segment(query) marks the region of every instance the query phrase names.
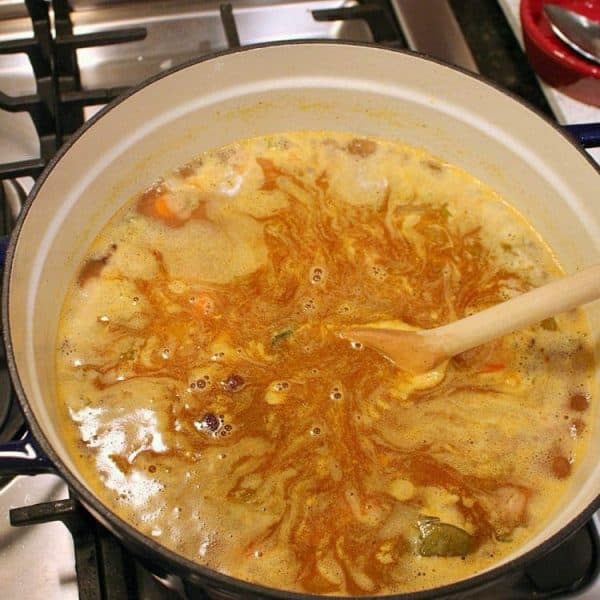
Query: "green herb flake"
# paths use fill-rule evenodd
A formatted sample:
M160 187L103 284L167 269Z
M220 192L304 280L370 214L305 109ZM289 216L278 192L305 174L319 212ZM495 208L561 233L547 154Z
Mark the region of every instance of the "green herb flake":
M289 339L292 335L294 331L290 328L288 328L279 332L272 337L271 342L272 346L274 347L278 346Z

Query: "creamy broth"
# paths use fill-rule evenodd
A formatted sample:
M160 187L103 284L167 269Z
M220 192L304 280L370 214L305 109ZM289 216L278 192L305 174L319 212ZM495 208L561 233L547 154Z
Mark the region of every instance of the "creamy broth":
M465 353L424 375L410 376L373 351L340 338L336 332L345 325L389 320L427 329L461 318L562 275L559 264L536 232L507 202L472 176L422 151L399 143L332 132L299 132L246 140L201 155L135 197L104 228L88 252L66 296L58 332L56 371L64 432L76 463L97 495L118 514L171 550L226 574L277 588L327 594L380 594L418 590L456 581L494 565L542 529L563 495L582 456L588 433L593 357L583 313L575 310Z

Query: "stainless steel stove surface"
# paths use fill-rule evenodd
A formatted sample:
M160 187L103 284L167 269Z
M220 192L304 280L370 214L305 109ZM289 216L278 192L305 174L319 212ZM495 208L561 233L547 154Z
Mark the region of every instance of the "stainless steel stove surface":
M509 55L501 68L489 61L488 51L477 43L472 46L481 50L475 61L452 9L466 31L474 3L438 0L378 0L366 2L334 0L238 0L231 8L212 1L179 0L169 1L70 0L73 34L91 34L108 30L129 31L135 42L78 49L77 56L82 91L87 92L86 115L95 110L94 99L99 104L125 87L186 60L232 45L290 39L325 38L384 43L396 47L409 47L473 70L479 69L519 92L550 114L550 108L531 74L523 70L523 56L511 60ZM13 512L12 519L16 524L43 521L35 526L13 527L9 519L9 510L70 498L64 482L54 475L41 475L31 478L19 476L8 482L0 478L0 597L10 599L85 600L99 598L160 600L180 597L178 591L169 589L138 566L100 526L85 520L91 530L93 551L105 561L87 580L83 575L78 588L73 537L63 522L44 522L44 516L26 509ZM0 110L0 181L2 164L39 159L41 146L29 114ZM25 54L0 54L0 108L7 99L1 95L17 96L37 93L31 65ZM32 36L32 27L24 1L0 0L0 44ZM538 576L543 586L534 594L529 584L537 575L529 573L524 580L493 590L485 597L506 598L555 597L558 584L548 584L547 572ZM0 442L12 438L22 426L10 394L6 370L0 369ZM17 183L5 180L0 191L4 204L4 230L9 231L22 199L19 187L29 188L34 180L20 176ZM495 1L479 3L483 38L497 35L500 28L505 40L512 35ZM553 562L576 562L575 555L588 553L589 568L597 570L597 547L592 548L595 534L592 529ZM563 596L600 599L600 581ZM13 179L19 175L39 172L39 166L29 169L12 169ZM51 155L51 143L43 142L40 154ZM77 541L81 559L89 539ZM96 576L101 580L99 589L89 582ZM144 27L148 35L140 41L143 32L130 30ZM108 577L110 560L117 575ZM510 55L519 48L513 37ZM59 504L61 509L70 508L69 502ZM103 94L93 92L99 88L109 89ZM546 571L557 571L552 565Z

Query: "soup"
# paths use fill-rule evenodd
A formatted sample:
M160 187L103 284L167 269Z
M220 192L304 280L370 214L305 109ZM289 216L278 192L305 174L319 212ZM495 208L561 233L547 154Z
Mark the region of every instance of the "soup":
M584 314L575 310L462 354L426 374L409 375L375 352L336 334L350 324L388 321L428 329L471 314L562 275L559 264L540 236L507 202L472 176L418 149L390 141L331 132L300 132L250 139L202 154L137 195L105 226L89 250L67 292L58 332L56 369L62 425L76 463L94 492L116 513L171 550L223 573L276 588L324 594L382 594L413 591L449 583L482 571L512 553L539 531L558 505L581 458L588 433L593 361Z

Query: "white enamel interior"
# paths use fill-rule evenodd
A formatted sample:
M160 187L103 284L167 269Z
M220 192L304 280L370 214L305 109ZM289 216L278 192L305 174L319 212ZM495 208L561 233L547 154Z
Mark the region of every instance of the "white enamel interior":
M498 190L525 214L555 250L567 273L600 261L600 180L594 167L552 127L514 100L475 79L418 57L377 48L324 44L270 46L219 57L185 68L157 81L120 103L80 136L43 183L20 232L10 280L9 324L19 376L34 414L63 461L75 471L55 424L53 366L57 319L65 290L82 255L101 227L123 202L158 176L200 152L241 138L286 130L327 129L383 136L423 147L450 162L458 164ZM526 551L557 531L590 504L600 491L600 429L596 410L595 432L588 455L554 521L521 552ZM600 330L600 302L588 308L595 341Z

